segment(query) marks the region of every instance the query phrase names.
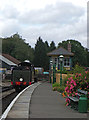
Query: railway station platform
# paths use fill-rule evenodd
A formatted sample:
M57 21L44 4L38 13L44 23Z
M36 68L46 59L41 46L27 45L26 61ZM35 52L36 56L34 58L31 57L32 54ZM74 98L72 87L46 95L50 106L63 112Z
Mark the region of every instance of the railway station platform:
M5 120L18 120L16 119L21 120L19 119L24 120L22 119L27 120L29 118L29 114L30 102L32 94L36 88L40 83L38 82L39 83L35 83L29 86L19 93L12 102L9 106L4 113L3 117L2 118L4 117L7 118ZM4 119L0 119L0 120L4 120ZM6 117L4 116L8 116Z
M87 120L87 114L85 113L77 113L79 112L72 109L68 106L65 106L65 98L63 98L59 92L53 91L52 90L52 84L51 84L47 82L39 82L37 83L36 83L30 87L19 97L14 106L11 110L12 111L8 114L7 119L8 120L8 118L28 118L26 119L30 120L34 118L46 118L46 120L51 118L58 118L60 120L62 118L68 118L68 120Z
M52 84L45 82L41 84L35 89L35 90L32 95L31 99L30 108L30 118L61 118L59 119L64 118L71 118L71 120L74 120L74 118L77 120L77 118L82 119L80 120L84 119L82 118L87 119L87 114L85 113L79 113L79 112L72 109L68 106L65 106L65 98L63 98L61 94L58 94L60 93L56 91L52 91Z

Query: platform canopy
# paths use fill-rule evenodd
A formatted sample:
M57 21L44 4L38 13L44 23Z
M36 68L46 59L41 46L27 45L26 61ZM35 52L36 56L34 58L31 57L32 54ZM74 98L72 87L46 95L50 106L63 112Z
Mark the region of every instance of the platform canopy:
M16 66L18 64L16 64L4 57L5 56L0 55L0 60L11 66L12 65Z

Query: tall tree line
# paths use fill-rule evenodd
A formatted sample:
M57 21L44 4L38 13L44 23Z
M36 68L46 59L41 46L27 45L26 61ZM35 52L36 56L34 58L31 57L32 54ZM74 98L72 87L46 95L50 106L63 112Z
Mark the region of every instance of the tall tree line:
M72 59L73 66L75 66L76 63L77 65L77 63L82 66L89 66L88 61L87 57L88 59L88 53L87 49L82 46L81 43L76 40L68 40L66 41L62 41L62 42L58 44L58 47L62 46L63 47L66 49L67 49L69 41L70 41L71 45L71 52L75 54L74 55Z
M49 68L49 56L48 58L47 53L55 49L56 47L54 42L53 41L50 43L50 47L47 41L43 42L42 38L40 36L37 40L37 43L35 44L34 57L34 65L38 67L38 66L42 67L46 70L50 69Z
M56 48L55 43L53 41L50 43L50 47L47 41L43 42L42 38L40 36L37 40L36 45L35 43L35 48L32 48L29 44L25 42L25 39L21 39L23 38L17 33L11 36L12 37L2 38L2 53L5 53L10 55L21 61L21 62L27 59L31 61L33 65L34 64L37 67L42 67L46 70L50 69L49 68L49 57L47 55L48 52L51 51Z
M56 46L54 42L55 41L51 41L50 45L46 40L44 43L41 37L38 37L36 44L35 43L35 48L32 48L29 44L25 42L25 39L21 39L23 38L17 33L15 34L10 37L6 38L2 38L2 53L5 53L10 55L21 61L21 62L27 59L31 61L33 65L34 64L37 67L42 67L46 70L50 69L49 68L49 56L48 58L47 53L52 51L52 50L56 49ZM60 46L65 48L66 50L67 48L68 42L70 41L72 47L71 48L71 52L75 53L74 54L74 56L72 60L73 60L73 65L74 67L76 63L78 63L82 66L89 66L89 54L88 50L83 47L80 42L79 42L75 40L68 40L60 42L59 41L57 48L60 47Z
M25 43L25 40L23 39L22 38L19 34L15 34L12 36L7 38L3 38L2 41L2 53L5 53L10 55L21 61L23 61L27 59L31 61L32 62L34 58L34 49L32 48L31 47L29 44Z

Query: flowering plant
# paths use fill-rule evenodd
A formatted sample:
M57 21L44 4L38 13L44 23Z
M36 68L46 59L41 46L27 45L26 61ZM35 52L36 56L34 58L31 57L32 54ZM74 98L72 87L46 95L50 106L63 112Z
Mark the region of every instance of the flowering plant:
M89 97L89 71L86 71L82 73L77 73L73 76L68 78L66 82L66 85L64 93L66 96L76 96L78 92L77 91L78 89L82 89L83 90L88 91L88 99ZM67 97L66 100L66 105L69 105L70 101Z

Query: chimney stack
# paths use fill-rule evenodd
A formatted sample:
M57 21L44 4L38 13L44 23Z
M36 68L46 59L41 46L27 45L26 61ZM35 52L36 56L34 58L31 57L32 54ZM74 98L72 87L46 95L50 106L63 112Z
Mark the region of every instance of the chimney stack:
M68 45L68 51L71 52L71 44L69 40Z

